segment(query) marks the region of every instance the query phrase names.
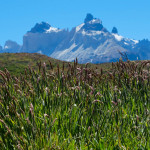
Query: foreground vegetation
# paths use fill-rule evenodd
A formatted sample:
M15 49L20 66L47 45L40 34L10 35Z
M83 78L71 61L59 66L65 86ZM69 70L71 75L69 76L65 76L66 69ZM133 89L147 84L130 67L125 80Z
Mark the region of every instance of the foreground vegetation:
M47 65L39 62L37 71L31 68L26 69L24 73L17 77L10 75L7 69L0 71L1 78L0 83L0 146L2 150L5 149L24 149L35 150L41 149L45 150L60 149L68 150L79 149L85 150L90 149L96 150L103 149L121 149L125 150L130 149L150 149L150 85L149 62L147 61L137 64L133 62L123 62L121 61L112 65L111 72L104 73L102 69L93 70L89 68L87 63L84 67L80 65L79 66L76 60L73 64L59 66L59 64L55 70L51 62Z

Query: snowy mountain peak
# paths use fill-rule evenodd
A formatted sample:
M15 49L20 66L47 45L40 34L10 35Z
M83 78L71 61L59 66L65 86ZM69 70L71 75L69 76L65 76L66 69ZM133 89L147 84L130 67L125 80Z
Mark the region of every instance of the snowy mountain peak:
M105 30L104 29L104 28L102 24L102 21L99 19L93 17L93 15L89 14L87 14L86 19L85 17L84 23L76 27L76 32L81 31L79 30L86 31L103 31L101 30L107 31Z
M52 27L52 26L45 22L40 22L42 23L38 23L27 33L48 33L55 32L64 31L62 30L61 29Z
M93 17L93 15L89 14L88 13L84 21L84 24L81 29L85 29L83 30L87 31L91 30L96 31L101 31L103 28L102 21L99 19Z
M93 17L93 15L88 13L84 21L85 24L102 24L102 21L100 19L96 18Z
M28 32L35 33L44 33L46 30L50 29L51 26L47 23L45 22L40 22L42 23L38 23Z

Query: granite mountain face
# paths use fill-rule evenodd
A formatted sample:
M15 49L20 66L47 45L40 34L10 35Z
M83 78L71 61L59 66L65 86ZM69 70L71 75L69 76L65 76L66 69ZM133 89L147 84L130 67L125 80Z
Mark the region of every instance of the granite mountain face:
M146 40L142 40L140 41L129 39L119 35L116 27L113 27L112 32L109 32L103 25L101 20L93 17L91 14L87 14L86 18L84 19L84 23L74 28L70 31L63 29L55 28L48 24L44 22L38 23L29 31L24 35L23 40L23 45L21 46L16 43L12 41L6 42L4 49L0 50L0 52L14 52L18 52L39 53L44 54L57 59L68 61L73 61L77 58L80 63L85 63L89 62L94 63L98 63L116 61L121 57L120 53L126 53L129 59L133 60L140 59L150 59L150 41Z
M44 54L50 56L51 54L62 41L67 37L68 33L66 30L57 29L57 28L52 27L47 23L43 22L39 24L38 23L29 31L24 35L23 40L22 52L27 52L31 53L35 52Z

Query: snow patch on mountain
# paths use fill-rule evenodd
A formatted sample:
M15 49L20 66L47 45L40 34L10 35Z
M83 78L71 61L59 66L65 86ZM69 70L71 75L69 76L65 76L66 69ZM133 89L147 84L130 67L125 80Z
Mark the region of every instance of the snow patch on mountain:
M129 45L129 43L124 42L125 45Z
M114 36L117 41L121 41L124 37L117 34L112 33L113 37Z
M106 33L102 31L90 31L88 32L84 30L82 32L83 35L92 36L94 36L102 34L105 35Z
M63 30L57 28L51 27L50 27L49 29L44 32L46 33L55 32L59 32Z
M140 43L138 42L140 41L136 40L130 39L136 44Z
M83 24L80 24L80 25L76 27L76 32L80 31L80 29L84 26L84 22Z
M94 19L88 22L90 24L102 24L102 21L99 19Z
M116 34L112 33L112 34L115 38L117 41L123 41L121 40L127 41L125 42L123 42L127 45L129 44L127 43L126 42L132 42L130 41L134 42L134 44L140 43L138 42L140 41L127 38L124 38L123 36Z
M4 45L4 49L9 49L10 47L6 45L5 47Z

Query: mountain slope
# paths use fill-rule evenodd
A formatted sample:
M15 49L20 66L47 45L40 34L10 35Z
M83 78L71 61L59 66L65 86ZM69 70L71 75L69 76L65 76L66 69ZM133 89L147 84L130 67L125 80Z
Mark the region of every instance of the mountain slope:
M95 63L100 63L105 62L116 61L120 56L119 52L126 53L124 52L128 53L128 49L130 49L139 42L132 40L123 38L123 37L118 35L118 33L110 33L107 29L103 27L102 22L100 19L95 18L89 14L87 14L84 23L76 27L70 32L71 36L63 41L50 56L61 60L72 61L77 57L78 58L80 63L84 63L88 62Z
M63 29L55 28L45 22L38 23L29 31L24 35L23 40L23 45L21 46L15 42L11 41L7 41L4 48L0 47L0 52L19 52L38 53L42 54L58 59L66 61L74 61L74 59L78 58L79 63L85 63L89 62L94 63L101 63L106 62L117 61L121 57L120 53L126 53L130 60L135 60L140 59L138 60L150 59L150 41L146 40L137 41L132 39L126 38L118 34L118 31L116 27L113 27L112 32L109 32L103 25L101 19L95 18L91 14L87 14L86 18L85 18L83 23L75 27L70 31Z

